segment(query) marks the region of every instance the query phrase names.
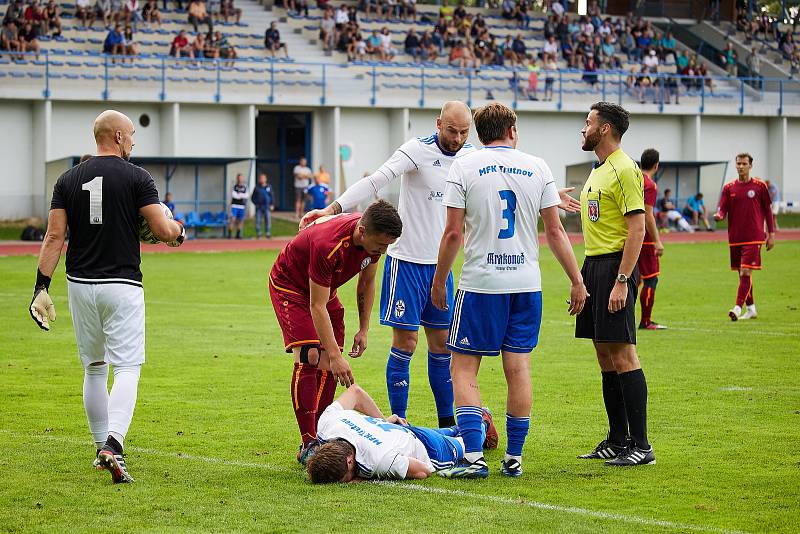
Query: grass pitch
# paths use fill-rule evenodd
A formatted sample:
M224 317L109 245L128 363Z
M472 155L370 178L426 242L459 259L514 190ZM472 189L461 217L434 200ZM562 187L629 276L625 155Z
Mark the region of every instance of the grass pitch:
M765 256L766 270L753 277L759 319L732 324L725 315L735 296L737 276L729 271L726 244L668 244L653 318L670 326L666 332L640 332L639 351L649 383L649 429L658 464L624 471L574 458L602 439L606 426L597 367L589 341L573 339L573 322L564 311L568 284L549 251L543 250L544 314L540 344L533 356L534 397L531 430L524 452L524 476L514 481L500 477L498 469L503 450L505 389L499 360L485 357L480 376L483 400L498 416L502 447L486 455L493 472L487 481L452 481L436 478L414 483L373 483L312 487L294 458L299 439L289 399L290 357L283 353L281 336L266 295L266 276L276 252L144 254L147 311L147 363L142 372L137 409L125 447L135 485L113 486L109 475L91 470L93 451L81 402L82 374L67 306L62 260L51 290L60 317L48 334L35 327L27 313L35 270L35 257L0 257L0 531L523 531L785 531L800 531L800 290L796 284L800 242L781 242ZM391 331L377 324L376 308L366 356L351 363L358 381L389 411L383 375ZM413 361L409 418L421 425L435 425L435 411L426 376L425 345L421 341ZM347 309L348 339L356 331L353 284L339 291Z

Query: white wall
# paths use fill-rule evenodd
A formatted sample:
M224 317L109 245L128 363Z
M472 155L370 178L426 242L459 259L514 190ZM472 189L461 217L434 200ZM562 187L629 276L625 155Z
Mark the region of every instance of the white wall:
M787 171L786 175L782 177L781 195L782 201L791 201L796 204L800 203L800 120L794 119L789 119L787 126L787 151L784 160L784 167Z
M0 171L0 218L20 218L30 216L33 212L32 195L42 193L33 191L33 178L35 168L37 174L44 174L44 164L34 166L32 148L36 141L33 137L32 127L33 121L32 104L25 102L0 101L0 123L3 129L3 139L0 143L0 160L2 164Z
M391 137L390 130L392 126L388 110L367 110L348 108L342 108L340 120L340 142L354 147L352 169L346 177L346 185L350 185L360 178L364 172L373 172L393 153L397 146L391 146Z
M735 157L738 152L749 152L754 157L752 175L758 177L769 178L768 119L764 118L740 117L703 117L701 125L700 152L697 158L708 161L729 161L725 182L731 181L737 178L735 166Z
M233 106L191 105L180 105L179 119L178 156L206 157L242 155L248 156L242 148L246 142L242 137L239 126L237 107Z

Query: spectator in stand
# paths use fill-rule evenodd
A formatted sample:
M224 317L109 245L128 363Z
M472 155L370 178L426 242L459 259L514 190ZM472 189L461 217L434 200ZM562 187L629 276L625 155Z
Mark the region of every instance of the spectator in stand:
M626 56L629 61L637 57L637 46L636 41L630 29L627 29L624 33L619 40L620 44L620 50L627 55Z
M513 41L511 35L507 35L504 41L501 45L501 50L502 52L498 64L504 65L506 61L507 62L514 67L516 64L516 56L513 50ZM487 61L488 65L494 62Z
M103 45L103 51L104 53L112 56L112 63L116 63L116 56L125 54L124 36L123 36L120 25L116 24L114 28L108 33Z
M62 32L62 25L59 8L56 4L54 0L50 0L44 10L45 22L47 25L47 31L52 32L55 28L54 36L60 36Z
M360 31L356 31L351 37L347 48L348 60L354 61L356 60L363 61L367 52L367 42Z
M95 12L92 8L91 4L91 0L76 0L75 7L76 5L75 18L80 20L80 27L83 28L91 27L93 25L95 18Z
M634 87L638 89L638 92L640 103L645 104L647 96L647 91L652 88L653 81L646 66L642 66L639 74L635 78ZM654 92L654 103L656 103L655 94Z
M387 20L391 19L395 19L399 17L399 5L397 0L383 0L384 4L384 18Z
M602 67L606 69L614 68L616 66L614 61L616 58L615 53L615 49L612 35L606 35L600 47L600 55Z
M517 63L521 65L523 64L527 56L527 48L523 38L522 34L518 34L515 38L512 43L512 49L516 57Z
M200 0L191 0L188 7L188 22L193 26L194 32L198 33L198 24L206 24L208 28L208 31L213 31L213 22L211 17L207 11L204 3Z
M170 55L177 58L186 57L194 58L194 49L190 44L185 30L180 30L179 34L174 39L171 45Z
M344 31L344 27L349 23L349 17L346 5L341 5L336 9L334 15L335 29L338 33Z
M707 68L704 63L700 63L696 70L696 75L701 77L700 78L697 83L703 84L703 82L708 89L709 93L713 94L714 85L713 83L713 79L709 76Z
M40 46L38 39L39 34L37 28L33 26L30 22L25 22L24 26L18 33L21 46L21 51L28 52L35 52L35 59L39 60Z
M644 66L648 68L651 73L656 73L659 66L659 59L656 50L650 47L647 52L642 62Z
M430 32L425 30L420 40L421 49L423 61L430 62L435 62L438 56L438 47L434 41Z
M333 50L336 43L336 24L331 14L330 10L326 10L323 14L319 27L319 39L324 50L327 51Z
M382 61L391 61L397 53L397 49L393 47L391 35L387 27L384 27L381 32L380 37L380 52Z
M555 55L546 55L543 68L545 77L544 101L552 101L553 97L553 88L556 74L558 70L558 66L555 59Z
M583 67L583 80L591 86L594 87L594 85L598 83L597 66L593 55L589 54L586 58Z
M400 12L402 20L406 20L410 17L414 23L417 21L417 15L416 0L400 0Z
M420 41L419 37L416 34L415 30L412 27L408 32L405 39L404 46L405 53L412 56L415 61L422 62L422 53Z
M22 43L14 20L9 20L4 23L1 33L0 31L0 50L11 52L22 52ZM10 56L13 60L14 58L23 59L23 55L12 55ZM0 57L4 57L1 54Z
M225 60L227 60L227 66L233 66L233 60L237 59L238 55L236 49L230 42L227 36L217 31L215 33L215 39L219 52L220 57Z
M138 22L142 22L144 20L141 12L141 8L139 0L126 0L123 8L124 18L125 24L133 24L134 28Z
M221 0L206 0L206 8L209 15L213 21L219 21L221 18L221 11L222 7L221 4ZM209 40L207 37L207 41Z
M221 14L223 19L225 23L228 23L230 18L233 18L235 23L238 25L240 22L242 14L242 9L235 6L234 0L222 0L221 5Z
M512 20L514 15L514 10L515 4L514 0L503 0L501 6L501 17L507 20Z
M123 41L124 51L125 55L129 57L131 64L133 63L135 57L139 55L138 43L135 42L133 30L131 26L126 26L123 33Z
M684 69L688 66L689 60L688 54L685 50L678 53L675 60L676 66L679 72L682 73L683 69Z
M261 238L261 223L263 222L265 238L271 238L271 212L274 208L272 189L268 182L267 175L262 173L258 178L258 182L252 194L251 199L256 209L255 226L257 238Z
M37 37L47 33L47 22L44 12L39 4L38 0L34 0L25 10L24 15L24 19L26 23L30 23L32 27L36 32Z
M114 20L114 15L111 4L111 0L96 0L95 9L96 17L102 19L105 28L110 29L113 18Z
M378 30L373 30L372 34L366 41L366 46L365 50L367 54L374 58L376 56L380 56L380 46L381 42L380 37Z
M147 0L143 7L142 11L142 15L145 22L149 24L155 22L157 23L160 29L162 23L160 10L159 10L157 5L156 0Z
M123 5L123 0L110 0L110 6L111 16L115 24L122 22L124 18Z
M448 23L453 19L454 9L448 5L448 0L442 0L442 4L439 10L439 17L444 19Z
M265 48L271 53L272 57L275 57L275 52L281 49L283 49L285 57L288 58L288 48L285 42L281 42L279 30L277 28L277 23L273 21L270 25L270 28L265 31Z
M733 43L729 41L718 57L722 67L726 69L728 75L733 77L737 76L737 55L733 47Z
M216 34L209 32L205 40L205 45L203 51L203 56L207 59L219 59L220 55L220 51L216 39Z
M541 70L541 68L536 57L533 56L528 58L527 64L528 72L528 85L526 95L529 100L538 101L538 76Z
M542 52L544 56L550 55L557 56L559 49L559 45L556 41L555 35L551 35L546 41L543 46Z
M14 22L17 28L24 24L24 8L21 0L15 0L10 3L4 15L2 23L4 26L9 22Z
M666 62L674 60L677 44L677 42L672 32L668 32L666 35L662 35L659 41L659 53L661 60ZM670 56L672 56L673 60L669 60Z
M713 231L708 221L706 209L703 199L703 194L699 192L698 193L689 198L683 212L684 217L690 219L693 227L698 228L700 222L702 222L707 231Z

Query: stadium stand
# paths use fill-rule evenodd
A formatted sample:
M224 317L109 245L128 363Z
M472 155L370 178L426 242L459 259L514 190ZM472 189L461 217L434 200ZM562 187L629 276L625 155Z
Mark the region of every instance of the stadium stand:
M498 9L457 6L416 5L412 2L366 2L359 6L350 1L313 6L299 0L269 9L251 0L212 0L207 8L197 1L171 9L158 7L152 0L141 6L134 0L111 2L109 20L122 23L124 52L133 56L121 61L105 53L109 31L102 24L103 16L86 28L86 0L80 4L60 3L60 25L51 24L44 14L38 16L36 3L26 6L19 1L7 7L4 20L31 17L40 24L37 40L44 54L36 54L35 45L24 56L12 47L0 56L0 76L8 84L45 83L44 94L49 97L52 79L62 91L95 83L107 99L110 92L148 87L163 98L175 87L201 94L212 93L218 102L225 86L268 94L269 103L277 92L312 95L324 103L328 85L353 94L369 94L371 103L415 92L420 98L459 95L513 100L538 99L540 79L561 99L607 98L654 103L661 106L679 100L704 102L708 100L759 99L758 94L732 80L696 77L727 75L722 68L694 55L668 34L664 34L649 21L629 17L604 17L594 1L587 16L566 13L559 2L553 2L550 13L535 12L508 0ZM265 32L273 23L280 32L285 54L265 50ZM326 42L321 31L323 24L334 36ZM182 7L198 10L191 18ZM215 30L207 40L203 35L211 26ZM557 72L547 60L554 59Z

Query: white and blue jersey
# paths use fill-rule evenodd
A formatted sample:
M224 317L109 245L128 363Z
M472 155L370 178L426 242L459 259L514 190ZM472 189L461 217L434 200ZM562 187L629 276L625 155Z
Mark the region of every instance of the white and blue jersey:
M400 186L398 210L403 222L403 235L388 248L380 302L381 324L415 331L422 325L434 328L447 328L452 318L451 312L436 309L430 301L429 292L438 257L438 248L446 220L446 208L441 204L448 174L454 160L477 150L468 142L455 154L441 147L436 133L427 137L412 138L397 149L393 155L373 174L350 187L337 201L346 212L370 198L395 179L400 178ZM452 281L450 282L449 303L453 303Z
M339 402L333 402L322 414L317 425L317 437L322 441L344 439L355 447L358 475L364 478L374 478L405 479L408 469L410 457L425 463L431 470L441 469L452 466L462 457L464 452L463 445L458 438L447 436L432 429L403 426L389 423L381 419L370 417L353 410L344 410Z
M537 227L539 210L559 205L560 200L551 171L544 160L509 147L493 146L455 160L448 177L443 206L465 209L464 261L454 308L454 315L447 346L454 352L481 355L498 355L502 349L514 352L529 352L536 346L541 318L541 276L538 260L539 252Z

